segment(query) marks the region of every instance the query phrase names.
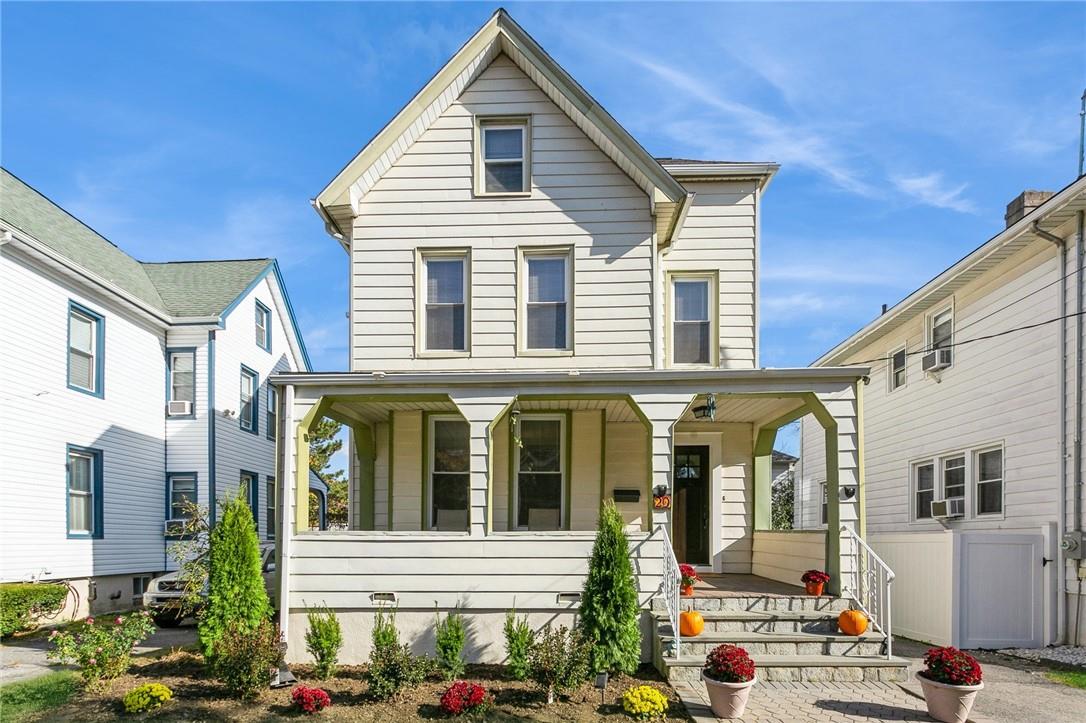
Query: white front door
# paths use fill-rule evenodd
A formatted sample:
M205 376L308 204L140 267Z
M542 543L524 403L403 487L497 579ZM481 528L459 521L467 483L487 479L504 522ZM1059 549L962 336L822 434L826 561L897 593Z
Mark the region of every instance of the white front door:
M957 560L960 565L956 581L959 586L958 631L958 645L962 648L1042 647L1043 643L1043 566L1044 540L1041 535L968 532L959 535Z

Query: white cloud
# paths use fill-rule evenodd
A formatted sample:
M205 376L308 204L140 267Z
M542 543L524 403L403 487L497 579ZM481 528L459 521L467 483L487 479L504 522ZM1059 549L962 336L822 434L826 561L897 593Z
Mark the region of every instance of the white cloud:
M946 182L941 172L933 172L928 174L907 176L901 175L891 177L894 185L901 193L925 205L966 213L976 213L977 209L974 202L962 196L968 187L966 183L955 185Z

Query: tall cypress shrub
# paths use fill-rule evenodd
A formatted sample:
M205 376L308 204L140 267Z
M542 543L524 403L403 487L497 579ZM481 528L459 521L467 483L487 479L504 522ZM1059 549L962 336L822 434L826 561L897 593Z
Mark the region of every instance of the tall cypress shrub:
M612 500L607 500L601 509L596 536L581 601L579 626L583 637L592 645L591 664L594 673L620 671L633 674L640 662L641 644L640 611L636 586L622 517Z
M223 503L221 519L211 531L209 543L209 585L207 602L199 617L198 631L202 652L209 659L214 656L216 644L227 630L255 630L262 621L268 620L272 611L262 576L259 542L251 510L244 496L244 490L239 490L238 496Z

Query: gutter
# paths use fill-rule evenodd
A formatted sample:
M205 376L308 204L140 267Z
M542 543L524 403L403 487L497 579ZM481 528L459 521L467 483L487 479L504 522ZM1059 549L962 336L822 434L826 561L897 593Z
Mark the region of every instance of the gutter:
M345 250L349 251L344 235L334 220L323 205L315 198L310 200L310 204L321 218L327 233L338 241Z

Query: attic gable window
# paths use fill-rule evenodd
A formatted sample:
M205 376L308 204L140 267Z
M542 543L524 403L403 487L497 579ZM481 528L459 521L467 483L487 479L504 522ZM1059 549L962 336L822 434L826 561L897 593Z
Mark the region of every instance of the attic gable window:
M481 194L524 194L530 190L529 167L529 128L527 118L483 119L479 121L478 142L477 146L479 150L477 192Z

